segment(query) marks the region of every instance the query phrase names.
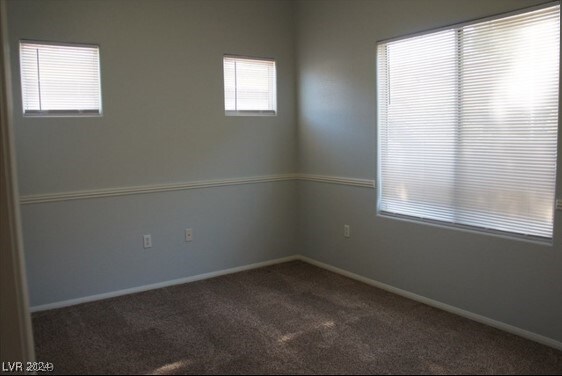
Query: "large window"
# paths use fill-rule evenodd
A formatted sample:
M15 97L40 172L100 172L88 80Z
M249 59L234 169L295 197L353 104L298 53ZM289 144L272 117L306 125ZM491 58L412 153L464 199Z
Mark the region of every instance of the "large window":
M379 213L454 224L547 239L552 237L557 149L560 37L560 5L551 5L539 9L451 27L434 32L378 43L378 60Z
M60 44L42 42L20 41L20 61L23 107L24 115L96 115L101 113L101 95L100 84L99 51L98 46L86 45Z
M246 58L234 56L224 56L224 80L225 102L225 113L228 115L272 115L276 114L276 68L275 61L271 59L266 59Z

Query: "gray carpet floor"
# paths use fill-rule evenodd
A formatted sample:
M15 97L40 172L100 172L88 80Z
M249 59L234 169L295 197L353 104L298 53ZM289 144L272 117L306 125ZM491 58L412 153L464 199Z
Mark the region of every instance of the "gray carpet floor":
M37 359L54 363L55 373L98 374L418 374L562 374L562 352L401 297L301 262L296 261L207 280L34 314L33 322Z

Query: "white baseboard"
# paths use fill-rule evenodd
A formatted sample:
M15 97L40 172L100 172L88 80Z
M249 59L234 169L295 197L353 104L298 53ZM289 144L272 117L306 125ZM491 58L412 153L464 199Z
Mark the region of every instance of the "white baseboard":
M197 275L126 289L57 302L31 307L30 312L36 312L54 309L126 295L175 285L187 283L258 268L291 261L300 260L327 270L410 299L457 315L542 344L562 351L562 342L477 314L404 290L345 270L302 255L294 255L288 257L280 258L252 264Z
M542 335L519 328L499 321L452 306L426 297L404 290L389 285L333 266L313 259L305 256L298 256L300 260L330 271L387 291L404 297L472 320L498 329L562 351L562 342L556 340Z
M176 279L125 289L78 298L40 305L31 307L30 310L32 313L71 306L79 304L101 300L151 290L192 282L208 279L220 276L263 267L296 260L300 260L300 256L292 256L265 261L237 267L201 274L193 276Z

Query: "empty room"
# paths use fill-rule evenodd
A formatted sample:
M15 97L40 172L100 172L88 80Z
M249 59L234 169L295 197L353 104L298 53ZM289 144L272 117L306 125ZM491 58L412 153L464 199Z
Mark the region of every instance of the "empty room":
M2 124L1 371L7 373L108 374L562 374L562 182L560 102L560 1L531 0L0 0L2 53L0 112Z

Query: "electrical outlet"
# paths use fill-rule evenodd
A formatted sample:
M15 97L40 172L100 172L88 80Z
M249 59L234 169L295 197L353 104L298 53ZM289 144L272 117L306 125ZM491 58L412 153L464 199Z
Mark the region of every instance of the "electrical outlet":
M187 242L191 242L193 239L193 230L191 228L187 228L185 231L185 241Z
M344 237L346 238L350 238L351 235L350 230L350 226L348 225L344 225Z
M556 209L558 210L562 210L562 199L557 199L556 202Z
M151 236L150 234L147 234L143 235L143 246L146 250L146 248L150 248L152 247L152 243Z

